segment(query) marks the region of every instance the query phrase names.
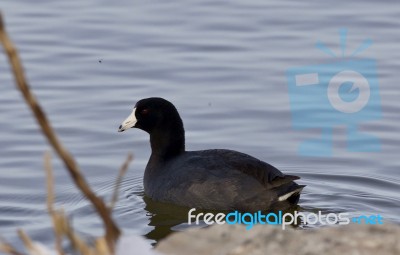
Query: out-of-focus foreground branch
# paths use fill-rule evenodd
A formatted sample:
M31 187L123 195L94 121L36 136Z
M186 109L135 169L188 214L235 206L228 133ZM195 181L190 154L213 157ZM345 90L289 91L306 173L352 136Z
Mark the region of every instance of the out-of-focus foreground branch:
M22 65L19 59L18 53L16 48L10 39L5 29L4 22L0 12L0 41L9 60L15 79L17 88L20 90L26 102L31 109L45 136L50 144L62 160L76 185L80 190L92 204L103 221L105 229L105 239L112 252L113 251L115 242L121 233L111 216L111 209L106 205L104 201L97 196L91 189L82 175L78 166L74 159L68 151L62 144L51 126L44 112L38 102L35 96L31 93L30 88L25 77ZM127 168L127 164L122 168ZM126 161L129 162L131 157ZM112 204L115 202L113 198Z

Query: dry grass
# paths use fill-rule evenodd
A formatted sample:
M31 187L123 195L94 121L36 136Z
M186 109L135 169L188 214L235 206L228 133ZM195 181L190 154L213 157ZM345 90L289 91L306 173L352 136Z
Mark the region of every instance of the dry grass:
M44 161L47 178L47 191L48 195L47 204L48 212L52 219L55 236L56 249L59 255L65 255L62 246L62 241L65 237L70 241L73 248L81 254L99 255L114 254L115 244L120 234L120 230L110 215L118 197L118 188L124 174L128 168L129 162L134 158L130 154L126 161L122 166L119 174L110 206L107 206L105 202L94 193L83 176L76 162L69 152L60 141L36 98L31 91L24 74L23 68L16 48L10 39L5 29L1 13L0 14L0 41L8 58L13 74L15 78L16 86L21 92L25 101L31 110L41 129L44 135L56 153L61 159L70 175L77 187L91 203L102 220L104 224L105 232L105 236L97 239L92 246L88 244L76 234L63 211L53 208L55 194L54 196L53 178L50 153L45 153ZM39 255L43 254L39 247L21 230L18 231L19 235L25 246L29 254ZM5 241L0 241L0 251L10 254L19 255L24 254L19 252L13 247Z

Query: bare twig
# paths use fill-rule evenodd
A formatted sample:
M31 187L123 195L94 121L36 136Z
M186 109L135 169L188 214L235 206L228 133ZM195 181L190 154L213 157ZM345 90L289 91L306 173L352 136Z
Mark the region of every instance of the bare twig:
M33 242L27 234L22 230L18 230L18 233L20 238L23 242L25 246L29 253L29 254L34 255L40 255L41 253L34 244Z
M44 167L46 172L47 180L47 206L48 212L52 218L54 234L55 234L55 245L59 255L63 255L65 254L62 248L62 230L58 220L57 214L53 207L55 198L54 192L53 177L53 171L51 163L51 156L50 152L46 152L44 155Z
M118 199L118 194L120 186L122 179L126 172L129 166L129 164L133 159L133 155L131 154L129 154L126 160L121 167L115 184L114 189L113 196L109 207L111 211L113 209Z
M0 238L0 252L1 252L13 255L23 255L25 254L21 253L15 249L12 245L7 242L2 238Z
M103 238L100 238L95 241L95 243L96 255L109 255L110 253L109 249L107 245L107 241Z
M31 109L46 138L53 148L57 153L64 163L73 180L77 186L82 192L91 202L102 219L104 223L106 232L106 239L113 251L114 244L120 234L120 230L119 229L111 217L110 211L106 205L91 189L81 174L78 166L71 155L63 146L56 135L45 114L35 97L31 92L25 77L22 65L19 59L18 53L12 42L6 32L2 18L0 13L0 40L9 59L16 82L17 87L21 92L26 102Z
M68 237L71 243L73 248L79 252L79 254L90 255L96 255L96 254L95 250L85 243L85 241L80 238L75 232L71 226L67 218L64 213L60 212L59 212L58 216L59 222L58 224L62 225L64 234ZM109 244L108 241L107 244Z
M49 212L54 212L53 203L54 205L54 194L53 175L53 171L51 163L51 156L50 152L45 152L44 157L44 168L46 173L47 183L47 208Z

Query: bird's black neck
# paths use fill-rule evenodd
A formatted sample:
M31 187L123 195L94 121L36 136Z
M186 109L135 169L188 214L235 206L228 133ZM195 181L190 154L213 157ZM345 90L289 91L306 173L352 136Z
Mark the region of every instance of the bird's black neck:
M152 158L158 161L163 162L167 161L181 154L185 151L185 135L183 125L181 119L181 120L168 127L166 127L162 130L153 130L150 135L150 140L152 152Z

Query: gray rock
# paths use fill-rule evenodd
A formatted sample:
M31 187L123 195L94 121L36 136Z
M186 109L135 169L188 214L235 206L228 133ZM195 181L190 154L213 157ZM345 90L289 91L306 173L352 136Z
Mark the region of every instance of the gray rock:
M299 255L338 255L400 255L400 226L396 225L391 225L385 222L385 225L360 225L354 224L343 226L321 228L317 229L297 230L290 228L283 231L281 228L268 225L256 225L250 230L246 230L245 226L237 225L215 225L208 228L200 229L191 229L187 231L173 234L158 244L155 249L165 254L184 255L190 254L195 255L263 255L267 254L276 255L292 254Z

